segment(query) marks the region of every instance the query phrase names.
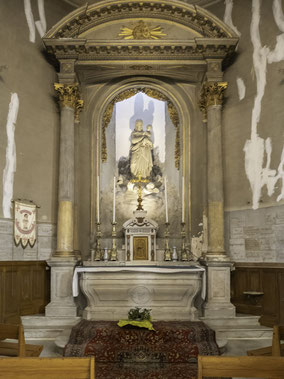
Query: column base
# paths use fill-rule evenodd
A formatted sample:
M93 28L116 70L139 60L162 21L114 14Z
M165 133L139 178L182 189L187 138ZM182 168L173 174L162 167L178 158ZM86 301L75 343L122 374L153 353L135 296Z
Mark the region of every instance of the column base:
M230 262L231 264L230 257L225 253L227 252L207 252L203 254L202 260L203 261L205 265L206 263L207 262Z
M76 253L74 252L76 251L57 251L53 254L53 258L54 257L70 258L68 257L72 258L77 257Z

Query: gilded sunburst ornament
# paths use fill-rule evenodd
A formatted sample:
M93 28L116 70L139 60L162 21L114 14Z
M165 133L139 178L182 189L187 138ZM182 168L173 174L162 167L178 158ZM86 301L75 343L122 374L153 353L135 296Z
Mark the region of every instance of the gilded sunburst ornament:
M123 27L122 26L119 36L122 37L127 40L136 39L134 40L155 39L160 39L164 36L166 36L166 35L163 31L161 26L157 26L153 28L148 27L145 22L141 19L133 28Z

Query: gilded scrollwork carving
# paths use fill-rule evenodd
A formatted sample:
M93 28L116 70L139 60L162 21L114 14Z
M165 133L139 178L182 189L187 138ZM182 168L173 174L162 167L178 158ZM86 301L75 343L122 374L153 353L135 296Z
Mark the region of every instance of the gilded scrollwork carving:
M79 114L83 107L84 103L82 99L80 99L80 94L79 87L77 83L72 84L54 83L54 88L57 93L59 102L61 108L66 107L70 107L74 109L75 113L75 120L78 121L79 119Z
M202 87L200 96L199 105L200 110L202 111L206 119L207 113L207 111L208 107L216 105L222 106L224 97L224 92L227 87L227 82L205 82Z
M159 91L155 89L145 87L147 88L136 88L127 90L123 92L118 95L110 102L106 108L103 116L102 129L102 162L106 162L107 160L106 130L106 129L110 122L112 117L114 107L116 103L127 99L141 92L152 98L162 101L166 101L170 118L173 124L176 129L175 154L175 166L179 171L180 165L180 122L178 112L176 107L170 99L165 95Z

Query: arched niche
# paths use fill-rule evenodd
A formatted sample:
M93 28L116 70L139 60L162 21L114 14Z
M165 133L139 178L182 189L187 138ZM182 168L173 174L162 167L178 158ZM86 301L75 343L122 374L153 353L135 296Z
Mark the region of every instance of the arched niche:
M90 161L88 168L90 176L76 202L87 197L89 206L84 206L84 210L91 209L90 217L86 217L86 212L81 211L80 223L81 250L86 251L88 247L85 242L89 233L93 236L96 210L96 190L95 179L101 164L101 159L105 160L104 145L104 118L111 103L125 91L143 89L155 90L164 95L175 108L179 116L180 149L181 171L186 178L187 233L195 236L201 231L199 226L202 222L202 214L206 206L206 139L202 122L202 117L198 108L198 99L201 85L205 81L222 81L222 65L229 60L236 48L238 38L230 28L215 16L202 8L177 1L123 1L104 1L77 9L55 25L43 38L48 53L53 55L60 64L59 81L64 84L80 83L85 105L81 119L81 128L89 131Z

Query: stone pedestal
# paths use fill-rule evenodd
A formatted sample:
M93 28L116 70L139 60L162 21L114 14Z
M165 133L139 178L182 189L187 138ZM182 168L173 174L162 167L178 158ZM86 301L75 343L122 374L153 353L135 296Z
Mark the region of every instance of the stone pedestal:
M230 274L232 263L226 262L207 261L205 265L207 269L207 300L204 306L204 317L212 319L219 318L226 318L235 317L235 307L230 301Z
M77 310L72 293L72 281L74 268L77 262L76 258L70 259L53 257L48 263L51 268L51 301L46 307L45 312L46 316L57 317L77 317Z

